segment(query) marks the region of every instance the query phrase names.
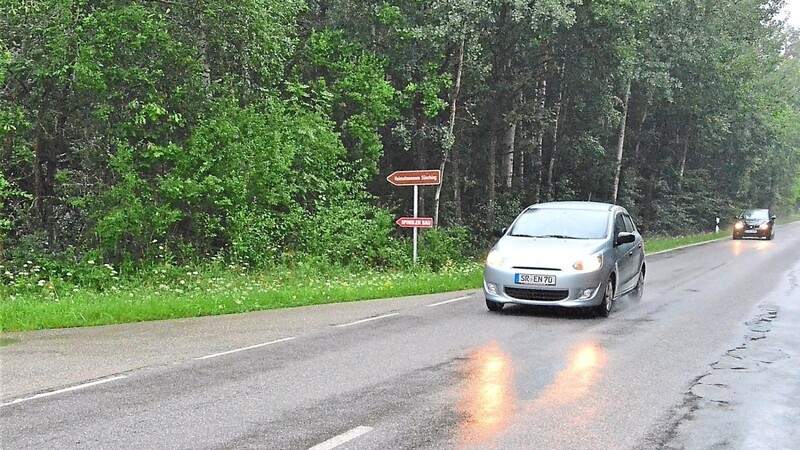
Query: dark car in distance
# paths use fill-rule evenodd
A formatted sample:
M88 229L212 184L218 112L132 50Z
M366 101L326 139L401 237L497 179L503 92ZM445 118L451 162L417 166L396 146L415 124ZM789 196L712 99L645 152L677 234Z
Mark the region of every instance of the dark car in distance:
M774 229L776 216L770 213L769 209L746 209L738 216L733 229L733 239L741 239L746 237L763 238L770 240L774 238L775 233Z

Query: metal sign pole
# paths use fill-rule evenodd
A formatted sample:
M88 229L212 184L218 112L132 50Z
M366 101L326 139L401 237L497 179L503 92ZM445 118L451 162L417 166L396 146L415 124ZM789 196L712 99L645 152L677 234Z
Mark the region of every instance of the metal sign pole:
M413 211L413 217L416 219L418 216L418 185L415 184L413 187L414 188ZM417 239L418 227L414 226L413 229L413 262L416 263L417 259Z

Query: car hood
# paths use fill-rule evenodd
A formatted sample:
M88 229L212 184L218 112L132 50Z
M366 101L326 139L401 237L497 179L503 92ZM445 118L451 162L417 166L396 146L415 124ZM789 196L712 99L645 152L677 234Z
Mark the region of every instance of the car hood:
M738 219L742 222L748 225L753 226L759 226L769 221L770 220L764 219Z
M603 249L606 243L606 239L601 240L544 238L536 238L505 236L496 244L495 249L503 255L505 261L504 266L546 268L559 269L571 267L576 261L593 254Z

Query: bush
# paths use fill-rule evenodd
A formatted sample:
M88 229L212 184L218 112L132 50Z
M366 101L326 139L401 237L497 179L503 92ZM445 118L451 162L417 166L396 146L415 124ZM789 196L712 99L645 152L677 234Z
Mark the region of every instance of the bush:
M438 271L451 266L465 260L469 253L470 247L469 233L466 227L452 227L448 228L436 228L427 230L423 233L419 242L418 255L420 264L430 267L433 271Z
M309 221L303 224L301 231L303 244L301 248L307 254L321 256L329 263L347 266L368 267L403 266L408 261L402 243L391 236L394 231L393 216L387 211L370 205L369 199L351 198L326 203L319 208Z

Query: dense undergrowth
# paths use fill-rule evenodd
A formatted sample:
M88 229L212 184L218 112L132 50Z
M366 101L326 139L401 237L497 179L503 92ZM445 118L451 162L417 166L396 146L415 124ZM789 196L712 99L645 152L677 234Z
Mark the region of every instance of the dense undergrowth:
M482 261L478 258L463 257L457 263L454 259L439 260L428 255L417 264L376 269L330 265L309 261L269 268L253 268L246 264L232 264L216 258L197 264L177 265L166 259L145 269L130 271L101 261L89 260L68 269L64 265L28 260L16 266L0 265L0 331L7 332L101 325L238 313L270 309L434 293L479 288L482 277ZM729 233L723 232L679 237L651 237L646 240L646 252L654 253L690 244L729 237Z

